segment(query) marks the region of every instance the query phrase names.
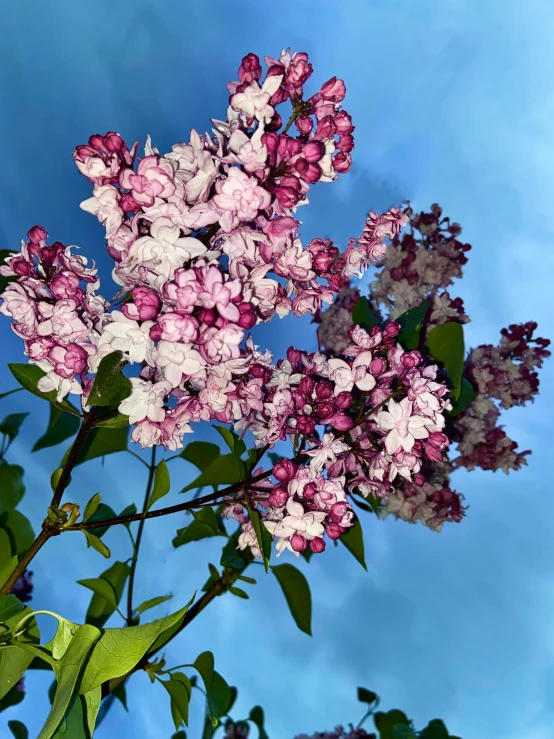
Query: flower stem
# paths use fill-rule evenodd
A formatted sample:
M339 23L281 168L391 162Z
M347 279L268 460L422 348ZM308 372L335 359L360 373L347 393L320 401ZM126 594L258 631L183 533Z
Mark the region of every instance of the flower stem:
M81 426L73 444L53 494L50 507L56 509L58 508L65 490L69 484L71 473L86 440L94 425L99 408L94 407L91 411L84 416ZM61 529L57 527L48 518L43 522L41 531L21 559L0 590L0 595L9 594L17 581L24 573L28 566L44 545L52 537L61 533Z
M130 627L134 623L133 614L133 592L140 545L141 543L148 504L152 489L156 466L156 451L157 447L153 445L148 478L142 510L142 518L140 519L135 542L130 570L127 594L127 623Z

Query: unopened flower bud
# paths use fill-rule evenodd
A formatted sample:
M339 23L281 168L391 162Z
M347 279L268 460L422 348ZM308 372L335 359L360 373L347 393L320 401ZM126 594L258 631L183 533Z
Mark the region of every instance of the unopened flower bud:
M277 487L273 489L268 498L268 503L272 506L278 508L283 508L286 504L290 496L287 490L282 487Z
M301 552L306 549L308 544L306 539L302 535L298 534L294 534L291 539L291 545L292 549L296 552Z
M296 465L291 460L286 459L278 461L274 466L273 469L273 474L275 478L281 482L287 482L293 479L296 473L297 469Z
M323 538L316 538L310 541L310 548L313 553L321 553L326 549L326 544Z

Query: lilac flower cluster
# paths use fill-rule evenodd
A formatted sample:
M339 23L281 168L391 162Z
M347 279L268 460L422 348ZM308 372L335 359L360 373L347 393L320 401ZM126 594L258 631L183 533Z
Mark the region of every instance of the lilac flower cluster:
M463 497L451 489L449 475L457 468L510 471L524 465L529 451L520 452L498 423L501 410L533 400L539 385L537 370L551 353L547 349L549 340L533 337L538 324L531 322L502 329L499 346L483 345L472 350L466 360L465 375L474 388L475 396L464 412L447 420L444 431L448 438L457 444L458 456L449 461L443 454L427 457L417 477L410 481L400 478L381 506L382 516L391 514L408 522L419 521L435 530L440 530L443 521L460 521L464 514ZM429 213L415 214L409 206L402 211L410 218L410 232L394 237L371 286L370 301L376 314L386 314L390 320L417 306L426 298L430 306L421 334L422 345L432 327L448 321L469 322L462 300L451 297L447 289L461 274L471 246L458 240L461 230L460 225L442 217L442 209L435 203ZM359 293L351 288L342 288L334 304L316 315L320 348L329 356L340 355L353 327L351 312Z

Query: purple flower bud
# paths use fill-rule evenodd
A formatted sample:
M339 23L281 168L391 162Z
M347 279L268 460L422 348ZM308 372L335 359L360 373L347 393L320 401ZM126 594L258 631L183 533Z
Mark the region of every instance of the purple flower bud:
M314 538L310 543L310 548L313 553L321 553L326 549L326 544L323 538Z
M274 465L273 470L273 474L275 478L281 482L287 482L293 479L296 473L297 469L295 463L288 459L284 459L279 461Z
M354 426L354 422L352 418L343 413L336 413L330 420L329 418L329 423L337 430L343 432L349 430Z
M306 376L299 382L299 388L302 393L306 396L311 395L314 387L314 382L312 378Z
M387 363L385 359L381 357L376 357L371 361L369 369L370 369L370 373L376 377L380 376L384 372L385 372L387 367Z
M317 398L321 400L326 400L333 396L333 385L330 381L326 380L322 380L316 384L315 390Z
M344 530L341 526L336 523L325 523L326 532L328 537L333 540L338 540L344 532Z
M315 423L314 419L306 415L298 416L296 427L297 431L301 434L306 435L311 435L315 428Z
M38 225L31 228L28 232L28 237L31 242L38 245L44 241L48 238L48 233L42 226Z
M349 507L347 503L342 501L336 503L332 505L329 512L329 516L332 522L338 524L341 522L348 511Z
M292 549L296 552L300 552L304 551L307 547L308 542L302 535L298 534L294 534L291 539L291 545Z
M390 338L396 336L401 330L401 325L396 322L390 322L385 328L383 333L386 338Z
M277 487L272 490L268 498L269 504L277 508L283 508L286 504L290 496L288 492L285 488L281 487Z
M350 392L342 391L335 397L334 402L336 407L342 410L349 408L352 402L352 396Z

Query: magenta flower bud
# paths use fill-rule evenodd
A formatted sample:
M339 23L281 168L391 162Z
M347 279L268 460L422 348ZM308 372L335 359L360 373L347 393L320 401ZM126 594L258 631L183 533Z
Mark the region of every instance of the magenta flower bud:
M127 145L118 133L112 132L108 132L103 138L103 143L108 152L121 154L127 150Z
M353 427L354 423L353 419L346 415L342 413L338 413L333 416L328 422L337 430L342 432L349 430Z
M314 419L306 415L298 416L296 427L297 431L301 434L310 436L314 431L316 425Z
M325 139L329 138L335 134L336 130L336 126L333 117L329 115L322 118L318 123L316 131L316 137L319 139Z
M336 133L340 135L347 135L352 133L355 128L352 124L352 118L345 110L341 110L336 113L334 120L336 128Z
M445 434L438 432L431 432L428 438L428 442L437 448L442 449L446 448L449 444L449 438Z
M281 487L277 487L273 489L268 498L268 503L272 506L278 508L283 508L286 504L290 496L288 492L285 488Z
M421 363L422 357L420 353L416 350L409 352L402 355L401 360L402 365L407 369L412 369Z
M42 248L40 256L41 262L46 266L52 265L57 255L56 244L60 242L55 242L57 243L51 246L46 246Z
M32 243L39 244L44 241L48 238L48 234L46 230L40 225L36 225L29 230L27 235L29 239Z
M324 99L332 102L339 103L343 100L346 93L346 88L344 82L334 76L321 87L321 94Z
M265 145L269 153L272 154L277 152L279 145L279 138L277 134L272 132L270 133L264 133L261 138L262 145Z
M314 257L313 261L313 265L316 270L321 273L326 273L334 262L334 255L329 252L320 252Z
M413 477L414 481L416 485L421 486L425 483L425 476L420 473L415 473Z
M326 523L325 526L327 535L330 539L334 540L338 540L343 533L344 533L344 529L340 525L336 523Z
M242 59L238 74L240 81L249 83L253 81L258 81L262 75L262 70L258 56L252 53L249 53Z
M298 118L295 120L295 124L300 134L304 135L308 135L312 132L313 128L313 120L309 117L304 117Z
M340 174L346 173L351 169L352 163L352 158L350 154L346 152L338 151L338 153L334 156L333 161L333 167L336 172Z
M303 180L309 184L314 184L320 180L322 174L322 170L318 164L309 163L304 167L305 160L299 160L297 163L296 168L300 175Z
M348 153L352 151L354 147L354 139L352 135L348 134L346 135L341 135L337 144L337 148L341 150L345 153Z
M352 396L350 392L343 391L336 396L334 400L335 406L341 410L345 410L345 409L349 408L352 402Z
M323 538L314 538L310 543L310 548L313 553L321 553L326 549L326 544Z
M275 478L281 482L287 482L293 479L296 473L297 469L295 463L288 459L284 459L279 461L274 465L273 470L273 474Z
M437 462L443 460L443 455L442 451L431 444L424 444L425 455L429 460Z
M90 147L97 152L105 152L104 139L103 135L96 134L89 137L89 143L88 141Z
M369 367L370 373L376 377L378 377L386 371L387 367L387 363L385 359L380 357L375 357L371 362Z
M329 516L333 523L340 524L349 509L348 503L340 501L332 505L329 512Z
M323 420L329 419L335 414L335 409L333 403L326 401L317 404L315 411L319 418Z
M53 296L59 299L73 299L80 303L84 295L83 291L80 287L80 279L73 273L57 273L52 279L49 284L49 286Z
M326 400L331 397L332 397L334 388L332 383L327 380L322 380L316 384L315 390L317 398L321 400Z
M317 486L313 483L309 483L304 486L303 491L303 497L309 501L313 500L314 497L317 492Z
M241 312L238 321L238 325L245 330L251 329L256 323L256 316L253 310L246 310L242 311L239 306L239 309Z
M299 383L299 388L302 393L306 396L310 396L313 390L314 386L314 382L312 378L305 375Z
M142 207L136 202L131 193L124 193L121 197L120 202L120 206L122 210L126 213L131 212L138 212Z
M388 338L396 336L401 330L401 325L396 322L389 322L383 331L383 335Z
M12 270L16 275L23 276L28 276L33 273L33 269L29 263L25 259L21 258L16 258L10 262L10 266Z
M289 362L293 365L301 361L302 353L298 350L293 347L289 347L287 350L287 358Z
M325 146L322 142L317 140L313 140L304 145L302 149L302 155L308 162L312 163L316 163L320 161L325 154Z
M308 544L306 539L302 535L298 534L294 534L291 539L291 545L292 549L296 552L301 552L306 549Z
M138 314L138 321L146 321L155 319L158 314L162 304L160 297L157 292L147 287L141 286L131 290L131 295L134 301Z
M306 404L307 400L304 394L300 390L296 389L292 391L292 395L295 407L298 411L302 411Z
M208 326L212 326L216 323L218 316L217 312L213 309L202 309L198 315L198 319L201 323L205 323Z
M163 332L161 327L159 324L155 324L150 328L149 333L150 338L154 341L160 341Z

